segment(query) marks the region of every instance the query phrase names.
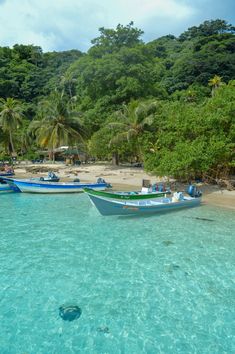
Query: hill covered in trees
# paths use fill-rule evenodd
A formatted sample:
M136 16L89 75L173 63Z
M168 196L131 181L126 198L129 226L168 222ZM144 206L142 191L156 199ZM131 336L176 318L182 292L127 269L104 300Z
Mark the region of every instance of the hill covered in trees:
M0 120L0 152L2 157L15 154L23 158L35 155L40 147L47 148L51 152L60 145L83 146L90 155L102 159L143 162L146 169L160 175L170 175L178 177L199 177L217 178L228 175L234 170L235 128L235 28L222 20L206 21L199 26L190 28L178 37L167 35L145 44L141 38L143 32L131 23L126 26L119 25L114 29L100 28L100 36L92 41L91 47L86 54L76 50L61 52L43 53L40 47L29 45L15 45L12 49L5 47L0 48L0 95L1 99Z

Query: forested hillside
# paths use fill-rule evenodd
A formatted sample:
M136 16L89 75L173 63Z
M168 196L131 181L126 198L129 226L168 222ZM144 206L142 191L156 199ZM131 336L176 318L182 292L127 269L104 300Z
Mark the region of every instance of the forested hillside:
M12 49L5 47L0 48L0 153L2 159L17 154L18 158L36 157L38 149L45 148L52 152L60 145L83 146L89 155L98 159L128 162L135 161L143 162L146 169L156 174L192 178L197 176L215 179L225 177L234 171L235 163L235 28L222 20L212 20L188 29L178 37L167 35L147 43L142 42L142 30L134 27L133 22L126 26L119 25L114 29L99 28L100 36L94 39L88 53L82 53L78 50L59 52L43 53L39 46L16 44Z

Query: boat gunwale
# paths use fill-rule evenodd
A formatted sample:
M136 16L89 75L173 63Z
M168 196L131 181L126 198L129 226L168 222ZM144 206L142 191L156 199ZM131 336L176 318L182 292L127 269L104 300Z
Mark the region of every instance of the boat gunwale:
M112 192L114 193L109 192L99 191L93 190L89 188L84 188L84 191L89 194L90 193L91 195L103 197L112 200L116 200L114 199L121 200L139 200L144 199L142 200L149 199L153 199L163 197L167 194L168 194L172 193L168 191L164 192L155 192L147 193L135 192L138 194L118 194L118 192Z
M68 189L73 188L78 189L82 188L82 190L85 186L90 187L98 187L96 186L102 187L106 187L108 183L96 183L68 182L57 182L41 181L37 181L29 179L24 179L20 180L20 179L7 178L3 178L3 180L12 184L26 186L31 187L42 188L40 187L51 189L49 188L56 189Z

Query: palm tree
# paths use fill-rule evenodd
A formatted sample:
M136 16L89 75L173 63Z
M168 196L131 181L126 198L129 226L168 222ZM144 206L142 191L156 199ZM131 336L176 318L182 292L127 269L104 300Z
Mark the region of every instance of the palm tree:
M71 73L66 73L66 74L61 76L60 85L65 92L68 92L70 99L75 98L76 98L75 94L76 90L75 87L77 79L76 81L75 77L74 79Z
M18 137L19 144L20 154L23 155L30 149L32 150L34 141L34 137L30 134L28 129L30 122L27 120L23 120L22 123L20 134L19 139Z
M117 133L115 137L110 140L110 145L117 144L122 141L127 140L128 142L133 141L136 145L140 156L141 152L141 147L139 141L139 139L145 130L151 125L153 121L154 113L156 110L157 106L155 102L147 103L140 103L137 101L131 101L128 106L123 105L122 109L114 113L114 118L116 118L116 121L109 123L109 127L117 131Z
M70 110L69 103L64 96L64 94L56 92L49 98L49 100L41 102L36 120L31 123L29 130L35 134L38 144L42 147L49 149L50 158L52 156L54 162L54 158L55 160L54 150L62 145L71 145L75 144L79 141L83 141L84 135L84 130L81 124L79 117L80 114Z
M14 154L15 154L15 149L13 141L13 134L19 127L22 123L23 114L22 113L23 108L21 103L13 98L9 98L5 99L1 98L0 101L0 124L4 133L6 133L9 139L8 146L9 153Z
M214 77L210 79L208 85L212 87L212 96L214 96L215 92L219 87L223 85L222 79L223 78L217 75L214 76Z

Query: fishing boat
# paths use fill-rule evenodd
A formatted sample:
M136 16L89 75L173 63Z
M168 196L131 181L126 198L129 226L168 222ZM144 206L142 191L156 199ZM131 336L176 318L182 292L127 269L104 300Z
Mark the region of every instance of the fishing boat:
M89 197L93 205L97 208L101 215L138 215L151 214L170 211L185 208L194 207L200 205L201 201L201 197L196 197L186 196L181 192L175 192L171 198L166 195L163 197L155 198L139 199L135 200L131 199L127 200L123 199L118 200L109 198L99 195L95 191L91 189L85 188L84 191Z
M0 164L0 178L3 177L9 177L14 175L14 169L10 166L6 164Z
M21 179L5 178L1 178L5 181L11 186L17 187L21 191L19 192L38 193L74 193L83 192L84 188L91 188L95 190L105 190L110 185L106 182L94 183L69 182L52 182L40 181L36 181L32 179Z
M5 172L0 171L0 177L9 177L14 175L14 172L13 171Z
M0 181L0 192L13 192L13 188L11 188L9 184L5 183L1 183Z
M5 181L0 177L0 192L19 192L19 190L16 186L12 185L11 185Z
M134 201L141 200L154 199L158 198L163 197L167 194L171 194L172 193L168 190L163 192L157 191L152 191L152 189L146 188L142 188L142 190L140 191L128 191L130 192L122 191L113 191L109 192L94 190L92 192L93 195L100 197L102 197L108 200L114 200L119 201L128 200L132 201L133 199Z

